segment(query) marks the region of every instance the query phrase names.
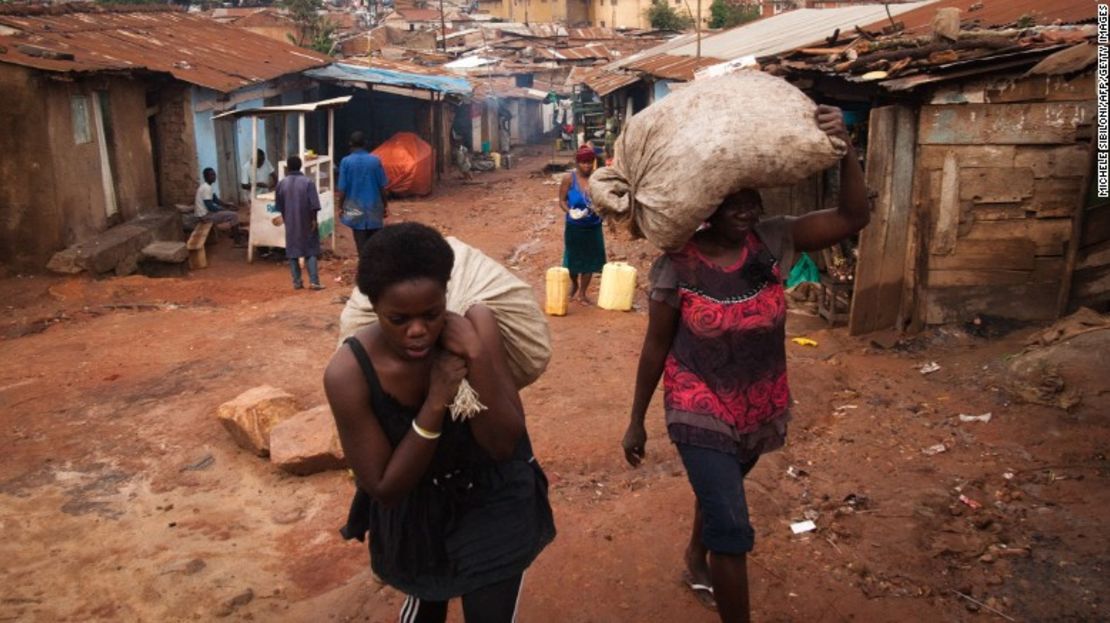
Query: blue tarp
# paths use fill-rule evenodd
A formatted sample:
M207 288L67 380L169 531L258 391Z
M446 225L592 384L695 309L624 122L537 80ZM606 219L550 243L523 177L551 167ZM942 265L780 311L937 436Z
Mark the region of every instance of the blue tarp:
M385 69L339 63L335 63L326 67L307 71L305 75L316 79L332 81L359 82L429 90L461 96L469 96L473 90L467 78L418 74Z

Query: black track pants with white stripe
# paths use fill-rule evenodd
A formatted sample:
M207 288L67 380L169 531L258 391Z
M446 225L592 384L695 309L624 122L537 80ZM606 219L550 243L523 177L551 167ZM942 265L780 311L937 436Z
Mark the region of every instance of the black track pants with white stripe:
M463 613L466 623L515 623L523 579L522 574L508 580L484 587L462 596ZM428 601L408 596L401 609L399 623L442 623L446 620L448 605L447 601Z

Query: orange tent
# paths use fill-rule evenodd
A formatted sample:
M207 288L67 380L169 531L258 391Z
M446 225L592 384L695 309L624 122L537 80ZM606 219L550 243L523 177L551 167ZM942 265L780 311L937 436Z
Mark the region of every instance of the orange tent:
M398 132L372 152L381 160L389 181L387 188L392 194L399 196L426 195L431 194L433 187L433 178L434 154L431 146L414 133L406 132Z

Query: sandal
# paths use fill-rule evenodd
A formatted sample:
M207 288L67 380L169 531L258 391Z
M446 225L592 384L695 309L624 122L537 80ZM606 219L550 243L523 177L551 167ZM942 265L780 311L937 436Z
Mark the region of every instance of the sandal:
M695 598L700 604L708 609L716 611L717 607L712 586L700 583L696 581L690 572L687 570L683 572L682 580L685 586L691 590Z

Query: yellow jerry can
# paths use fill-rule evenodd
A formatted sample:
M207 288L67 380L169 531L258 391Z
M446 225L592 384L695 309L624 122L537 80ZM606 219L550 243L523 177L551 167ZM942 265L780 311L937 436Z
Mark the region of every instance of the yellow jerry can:
M563 316L567 314L571 284L570 275L568 268L559 266L550 268L546 271L546 290L545 311L548 315Z
M636 278L637 272L634 267L624 262L612 262L605 264L602 273L598 304L603 309L619 311L629 311L632 307L636 286Z

